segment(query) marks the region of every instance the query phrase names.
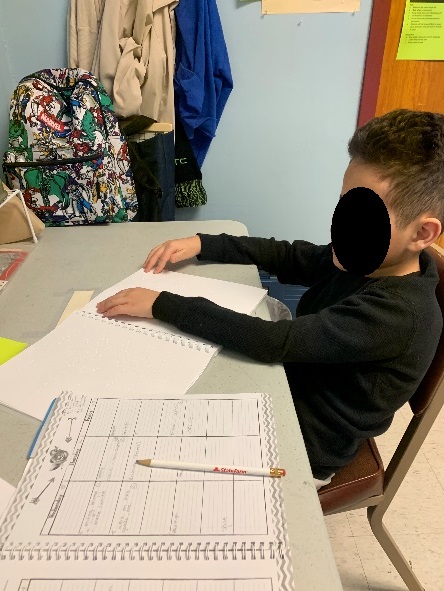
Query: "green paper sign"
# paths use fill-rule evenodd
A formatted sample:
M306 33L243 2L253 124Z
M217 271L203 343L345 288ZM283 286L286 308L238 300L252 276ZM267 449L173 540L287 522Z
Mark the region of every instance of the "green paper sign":
M397 56L397 60L444 60L444 0L407 0L404 16L401 37L398 49Z

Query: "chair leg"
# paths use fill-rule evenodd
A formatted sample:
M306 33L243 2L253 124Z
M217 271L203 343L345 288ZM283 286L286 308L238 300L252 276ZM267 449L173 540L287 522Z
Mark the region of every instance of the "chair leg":
M382 505L368 507L367 515L371 528L376 538L403 580L409 591L426 591L415 575L411 567L404 557L401 551L386 528L382 521L384 515L386 510Z

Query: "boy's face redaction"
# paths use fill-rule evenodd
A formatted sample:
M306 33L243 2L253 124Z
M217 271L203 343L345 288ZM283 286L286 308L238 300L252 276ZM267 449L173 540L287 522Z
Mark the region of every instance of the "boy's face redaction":
M388 251L391 239L391 223L387 208L383 200L371 189L362 186L348 190L340 199L335 209L332 220L331 231L332 250L335 257L344 269L350 273L358 275L368 275L374 272L383 264Z
M368 165L351 161L344 175L341 197L346 195L345 200L335 211L332 224L333 262L337 268L354 273L372 277L392 275L404 275L420 270L418 257L420 252L411 247L418 233L418 223L414 222L401 231L396 224L396 215L387 203L387 196L389 188L389 181L381 181L374 169ZM340 262L334 250L335 244L339 256ZM378 200L378 195L383 203Z

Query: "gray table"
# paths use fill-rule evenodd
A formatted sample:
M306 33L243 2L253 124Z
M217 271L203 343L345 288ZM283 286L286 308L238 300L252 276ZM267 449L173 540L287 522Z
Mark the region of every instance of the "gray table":
M200 222L177 222L118 224L102 227L45 228L38 245L20 243L14 246L30 250L29 256L0 297L0 336L32 344L55 327L74 291L81 290L101 291L140 268L149 250L155 245L169 239L188 236L199 232L216 234L224 232L236 235L247 235L247 229L243 224L231 221L204 221ZM284 371L280 364L270 365L261 364L223 349L211 362L203 374L188 392L193 393L218 393L267 392L272 395L281 464L287 469L287 477L282 481L296 587L298 591L333 591L342 589L330 545L301 434ZM27 451L39 424L37 420L0 405L0 476L13 485L17 484L25 466ZM260 287L257 267L203 263L192 260L174 266L174 270L214 278L223 279ZM269 318L266 304L262 303L255 313L262 318Z

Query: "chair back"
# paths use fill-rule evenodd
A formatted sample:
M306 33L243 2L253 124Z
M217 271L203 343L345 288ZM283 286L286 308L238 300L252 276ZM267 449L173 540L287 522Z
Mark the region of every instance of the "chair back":
M444 378L444 331L443 331L433 360L426 374L409 402L413 413L417 416L421 415L426 409L435 395ZM439 282L436 289L436 295L444 319L444 250L437 246L433 245L425 250L430 254L434 260L439 274Z

